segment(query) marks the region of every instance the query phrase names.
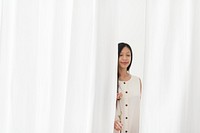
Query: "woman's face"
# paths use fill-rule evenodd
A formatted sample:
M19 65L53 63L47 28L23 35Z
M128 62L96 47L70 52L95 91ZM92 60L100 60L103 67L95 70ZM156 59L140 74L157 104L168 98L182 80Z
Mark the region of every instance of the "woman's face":
M119 58L119 68L122 69L127 69L127 68L129 65L131 61L131 51L128 49L130 48L124 47L121 52Z

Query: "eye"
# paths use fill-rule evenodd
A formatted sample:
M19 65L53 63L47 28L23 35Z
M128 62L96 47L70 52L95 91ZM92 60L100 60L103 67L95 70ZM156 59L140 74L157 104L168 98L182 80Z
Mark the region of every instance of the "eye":
M128 54L127 56L129 57L132 56Z
M121 53L120 56L123 56Z

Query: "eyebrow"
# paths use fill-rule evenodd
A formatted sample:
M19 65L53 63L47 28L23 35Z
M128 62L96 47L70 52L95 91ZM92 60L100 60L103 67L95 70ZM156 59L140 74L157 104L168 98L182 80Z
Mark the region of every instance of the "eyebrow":
M131 54L131 52L126 52L126 54L129 53ZM122 54L124 52L119 53Z

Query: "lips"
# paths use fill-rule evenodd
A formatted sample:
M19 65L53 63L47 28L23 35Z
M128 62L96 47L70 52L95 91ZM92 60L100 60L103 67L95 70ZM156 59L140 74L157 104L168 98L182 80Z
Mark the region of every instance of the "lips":
M130 62L121 62L121 64L126 65Z

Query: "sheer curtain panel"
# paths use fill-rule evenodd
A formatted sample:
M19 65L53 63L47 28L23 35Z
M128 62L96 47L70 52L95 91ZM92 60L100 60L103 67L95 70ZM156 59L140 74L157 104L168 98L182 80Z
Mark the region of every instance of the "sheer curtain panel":
M199 124L200 116L200 103L199 105L200 97L200 84L199 80L200 70L200 30L200 0L163 0L159 1L155 0L147 0L146 15L146 40L144 72L144 84L141 128L141 133L200 133L200 128Z
M80 0L31 0L27 1L21 0L1 0L0 3L0 132L3 133L99 133L110 133L113 129L113 125L115 105L116 76L117 66L117 43L115 40L115 2L112 0L88 0L84 1Z

